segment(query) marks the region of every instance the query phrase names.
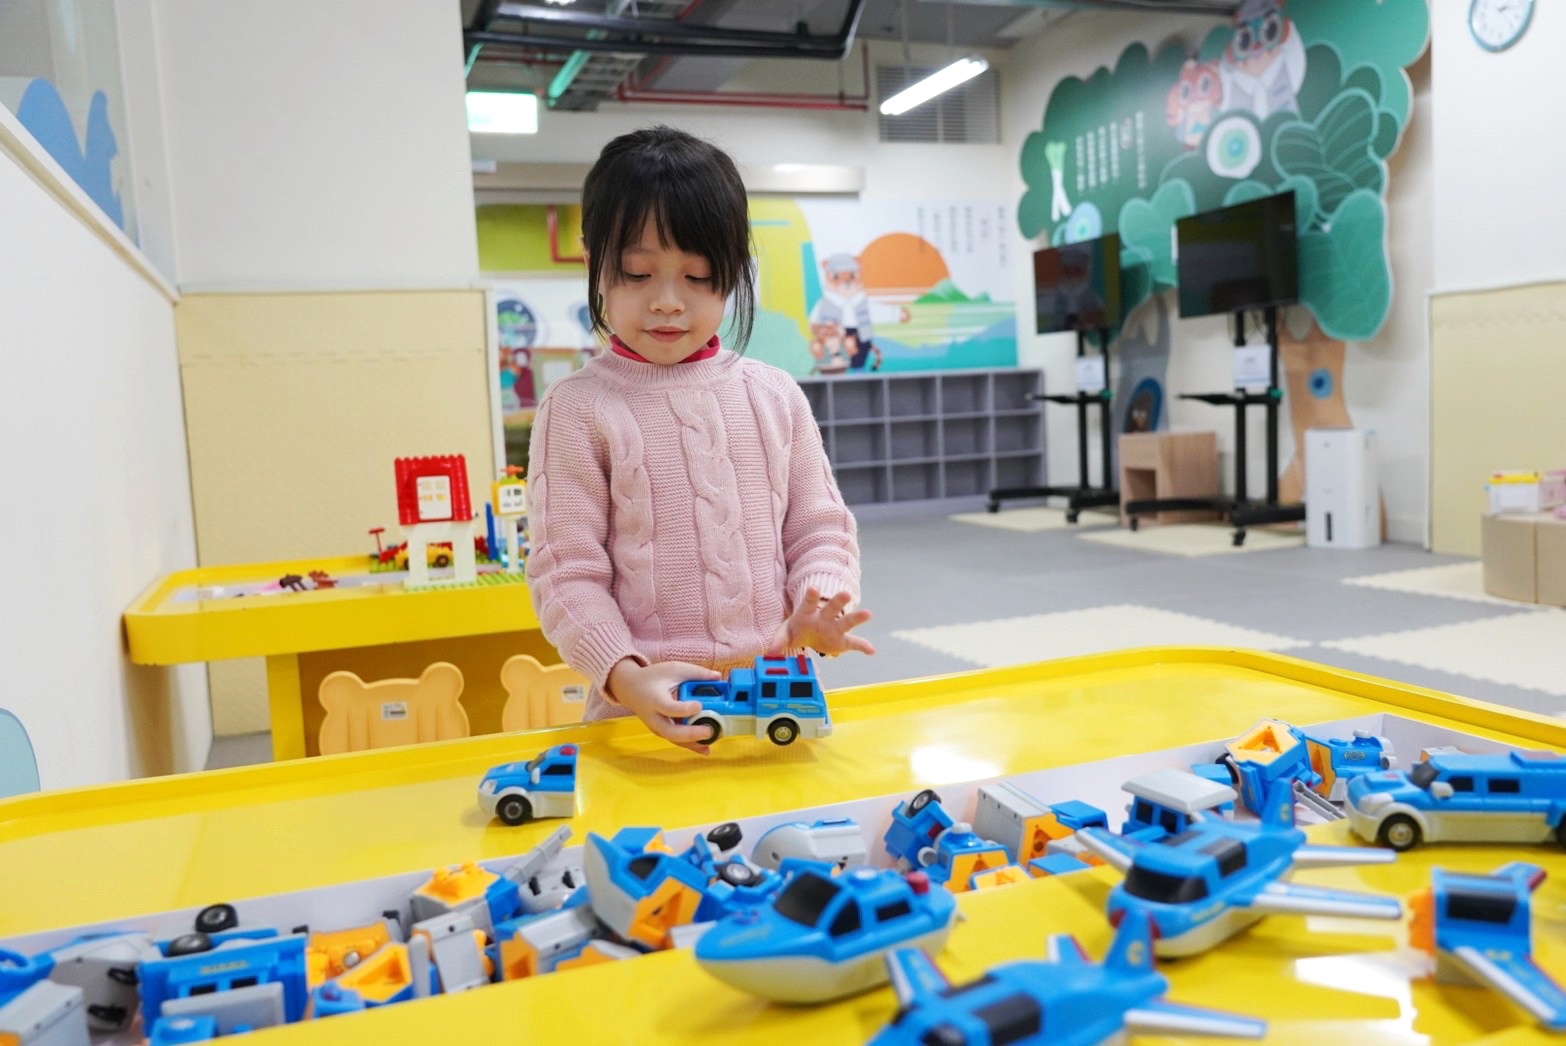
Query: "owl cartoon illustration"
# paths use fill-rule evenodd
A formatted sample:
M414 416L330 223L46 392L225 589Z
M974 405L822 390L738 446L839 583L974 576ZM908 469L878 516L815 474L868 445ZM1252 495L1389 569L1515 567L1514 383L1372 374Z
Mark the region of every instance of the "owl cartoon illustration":
M1196 148L1211 125L1223 99L1222 79L1216 62L1199 62L1192 58L1183 63L1179 77L1168 93L1166 104L1166 118L1177 138L1188 150Z
M1295 25L1284 13L1284 0L1243 0L1234 18L1235 30L1219 66L1223 89L1222 110L1242 109L1249 111L1261 122L1277 111L1298 111L1296 98L1306 73L1306 51Z

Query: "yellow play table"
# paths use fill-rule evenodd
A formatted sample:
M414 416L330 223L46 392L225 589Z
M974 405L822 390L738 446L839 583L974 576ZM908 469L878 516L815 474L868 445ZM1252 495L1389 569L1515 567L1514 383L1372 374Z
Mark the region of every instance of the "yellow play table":
M514 829L485 821L473 792L485 768L571 737L581 744L575 839L631 825L693 826L1060 766L1234 736L1266 716L1303 724L1388 712L1525 747L1566 747L1566 723L1283 657L1245 651L1159 648L847 690L832 694L837 729L831 738L780 749L748 738L726 741L705 760L652 738L633 720L132 782L0 801L0 947L8 936L522 853L563 822L545 820ZM821 1007L770 1006L707 977L687 952L669 952L259 1033L258 1043L380 1044L390 1042L617 1043L860 1043L889 1020L896 1006L889 988ZM1497 997L1483 990L1408 979L1403 925L1302 918L1274 916L1206 955L1165 963L1173 1000L1268 1018L1269 1041L1283 1043L1517 1043L1550 1041ZM1096 959L1111 938L1102 910L1114 873L1098 869L1058 879L1035 880L958 898L965 917L938 962L953 980L969 980L997 962L1042 956L1048 933L1073 932ZM1541 863L1551 875L1534 898L1535 956L1545 971L1566 979L1566 856L1553 847L1424 847L1385 865L1301 871L1303 882L1405 896L1427 884L1431 865L1484 873L1514 858ZM1310 830L1316 842L1348 842L1340 822Z
M529 654L550 665L560 658L541 634L527 585L520 574L480 575L480 584L406 591L397 575L369 574L366 557L197 568L173 573L152 584L124 613L130 659L137 664L166 665L258 656L265 657L274 760L318 755L317 734L324 714L316 698L321 679L335 670L354 671L366 680L417 676L434 661L451 661L465 672L464 703L474 734L498 732L506 694L500 683L500 666L513 654ZM276 590L275 582L287 574L306 576L318 569L338 579L341 587L300 592Z

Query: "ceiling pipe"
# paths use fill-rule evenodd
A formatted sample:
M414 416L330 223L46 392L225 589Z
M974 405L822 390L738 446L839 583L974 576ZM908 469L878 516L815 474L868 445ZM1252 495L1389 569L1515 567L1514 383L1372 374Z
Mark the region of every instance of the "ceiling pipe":
M499 3L495 20L512 20L619 34L599 39L568 35L557 36L538 32L514 33L497 31L475 20L475 27L463 32L470 56L486 45L510 45L557 51L595 51L624 54L662 54L718 57L843 59L850 53L865 0L851 0L840 32L830 36L692 25L676 21L625 19L511 3Z
M861 44L864 91L862 95L772 92L683 91L643 88L634 76L616 89L616 100L626 103L689 105L725 105L737 107L791 108L823 110L868 111L870 98L868 47Z

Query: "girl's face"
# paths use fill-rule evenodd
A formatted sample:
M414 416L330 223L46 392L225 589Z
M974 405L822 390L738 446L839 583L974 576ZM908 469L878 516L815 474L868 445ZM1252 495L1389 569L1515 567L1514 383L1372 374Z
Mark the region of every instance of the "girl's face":
M724 317L725 299L713 286L711 266L705 258L660 245L654 220L649 215L638 242L624 251L618 260L618 270L604 274L604 311L609 327L627 346L654 364L674 365L704 347L716 332Z

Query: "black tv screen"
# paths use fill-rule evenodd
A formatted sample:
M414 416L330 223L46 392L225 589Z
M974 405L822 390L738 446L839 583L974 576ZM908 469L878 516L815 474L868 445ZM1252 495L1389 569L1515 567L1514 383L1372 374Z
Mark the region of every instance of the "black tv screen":
M1092 240L1035 251L1034 258L1037 333L1118 327L1121 319L1120 237L1115 232Z
M1293 190L1181 219L1176 222L1177 273L1180 317L1192 317L1291 304L1298 300L1298 261L1295 202Z

